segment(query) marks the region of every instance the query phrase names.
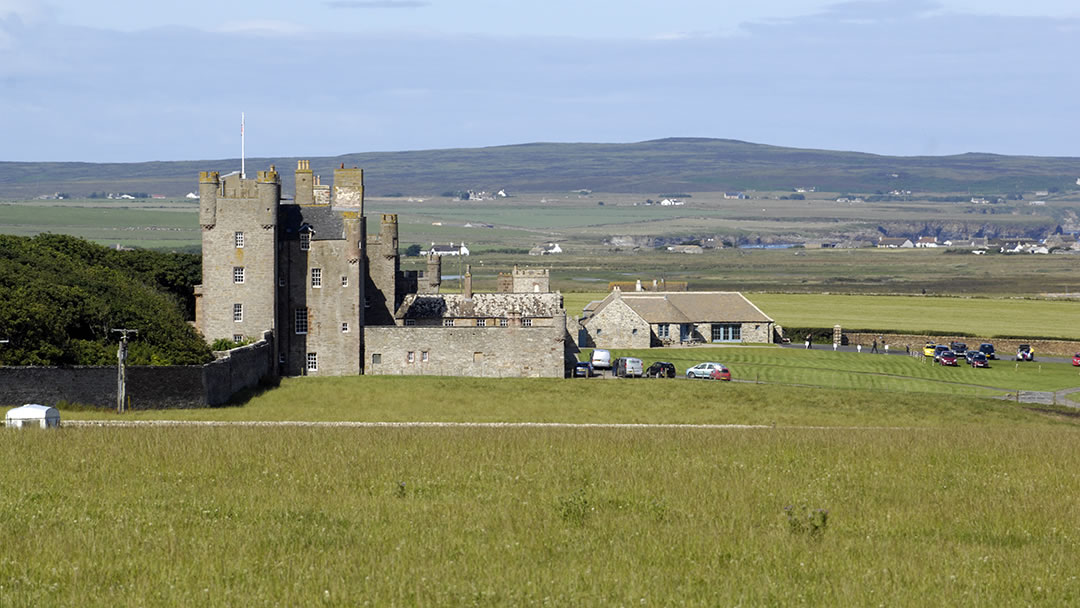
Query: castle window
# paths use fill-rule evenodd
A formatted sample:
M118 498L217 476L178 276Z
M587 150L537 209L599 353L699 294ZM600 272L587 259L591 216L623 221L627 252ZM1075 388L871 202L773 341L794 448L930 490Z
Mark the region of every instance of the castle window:
M415 352L413 351L408 351L407 354L407 363L412 365L415 361Z
M370 296L365 296L364 301L364 308L366 309L371 307L371 303Z
M381 362L381 353L373 353L372 356L372 363L373 365L380 364Z
M499 327L508 327L509 323L508 324L508 319L504 318L500 318L499 321Z
M285 364L286 362L286 354L284 353L279 353L279 357L278 358L279 364Z
M341 286L346 288L349 284L349 280L348 276L342 276L341 279Z
M235 334L234 333L233 338L234 343L239 344L243 342L245 337L241 334Z
M243 284L245 281L245 271L244 267L240 266L233 268L233 278L235 284Z
M306 367L307 371L318 371L317 353L307 353L306 358Z
M416 323L415 319L406 319L405 322L405 326L414 326L417 324Z
M454 325L454 319L444 319L443 324L444 327L453 327Z
M522 325L525 327L531 327L532 325L532 319L530 318L523 318L522 321Z
M321 268L311 268L311 284L312 288L321 288L322 284L322 272Z
M486 319L478 319L476 322L476 326L479 327L486 327L487 322Z
M234 242L235 248L244 248L244 233L240 231L234 232Z
M429 355L428 351L422 351L421 354L421 362L428 362L429 358Z
M294 325L296 334L306 334L308 331L308 308L297 308L294 312Z
M299 235L300 245L300 251L306 251L310 250L310 244L311 236L309 231L305 229L302 229Z
M286 280L284 275L280 274L278 278L278 283L279 287L284 287L286 284Z
M349 325L347 322L343 322L341 331L344 333L348 333L349 331Z
M239 303L234 303L233 308L233 316L234 322L243 322L243 304Z

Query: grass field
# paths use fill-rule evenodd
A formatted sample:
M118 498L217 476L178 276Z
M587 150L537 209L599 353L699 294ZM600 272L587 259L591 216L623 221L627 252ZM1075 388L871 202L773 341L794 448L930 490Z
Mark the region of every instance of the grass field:
M71 428L53 432L9 432L0 444L0 507L0 604L13 606L270 605L868 605L1072 605L1080 599L1080 583L1074 573L1080 515L1074 504L1080 485L1076 429L1017 424L1010 427L864 430L520 429Z
M828 328L838 324L846 330L867 330L898 333L951 332L961 335L982 336L1043 336L1074 340L1080 339L1080 301L1068 300L932 297L926 296L864 296L860 295L744 293L751 301L782 326ZM603 299L607 293L599 292L564 292L564 304L569 315L579 315L590 301Z

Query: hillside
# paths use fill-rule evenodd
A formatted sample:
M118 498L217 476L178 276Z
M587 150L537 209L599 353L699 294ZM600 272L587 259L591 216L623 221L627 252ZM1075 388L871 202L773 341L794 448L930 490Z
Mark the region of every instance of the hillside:
M974 153L949 156L894 157L862 153L788 148L721 139L675 138L625 144L568 143L538 143L484 148L362 153L310 158L313 171L328 178L339 165L365 167L368 192L375 196L395 193L429 195L469 189L520 192L555 192L585 188L601 192L654 194L672 192L714 192L732 190L785 190L798 186L813 186L826 191L872 192L905 189L920 192L965 192L990 194L1073 187L1080 172L1080 158L1013 156ZM27 198L59 191L82 197L92 192L141 192L180 196L196 189L198 171L239 169L239 159L103 164L88 163L0 162L0 198ZM248 158L251 171L275 164L282 172L287 192L291 191L291 170L297 158Z

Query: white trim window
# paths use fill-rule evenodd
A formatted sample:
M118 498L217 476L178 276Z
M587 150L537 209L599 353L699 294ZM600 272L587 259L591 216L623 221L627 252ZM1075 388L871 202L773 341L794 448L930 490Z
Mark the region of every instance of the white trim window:
M240 249L244 248L245 241L244 232L240 231L236 231L234 234L234 244L235 248Z
M427 351L421 351L421 363L425 363L429 361L429 352Z
M342 333L347 333L350 331L349 324L348 322L344 322L342 323L342 327L341 329Z
M322 288L322 268L311 268L311 284L312 288Z
M233 278L234 284L243 284L245 281L245 268L242 266L233 267Z
M341 277L341 286L344 287L348 287L349 283L349 278L346 274Z
M454 327L454 319L450 318L451 319L444 319L443 322L443 326L446 327Z
M523 327L532 327L533 321L531 318L524 318L523 317L522 322Z
M504 318L500 318L498 323L499 327L508 327L509 325L508 319Z
M313 372L318 371L318 364L317 353L306 353L306 370L309 372Z
M476 326L479 327L486 327L487 323L487 319L478 319L476 322Z
M234 303L233 308L233 318L234 322L243 322L243 303Z
M294 309L294 326L296 334L308 334L308 307Z
M245 337L241 334L234 334L233 336L233 340L235 344L239 344L243 342Z
M311 235L309 230L302 229L299 235L299 246L301 251L310 251Z
M407 354L407 364L411 364L415 363L415 351L408 351Z

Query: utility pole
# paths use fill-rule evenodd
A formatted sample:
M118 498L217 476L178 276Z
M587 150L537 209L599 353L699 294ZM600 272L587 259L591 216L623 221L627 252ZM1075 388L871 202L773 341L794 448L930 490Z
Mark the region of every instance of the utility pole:
M137 335L138 330L132 329L113 329L112 331L121 335L117 356L118 360L118 376L117 399L117 413L124 413L125 409L126 393L126 364L128 340L128 335L131 334Z

